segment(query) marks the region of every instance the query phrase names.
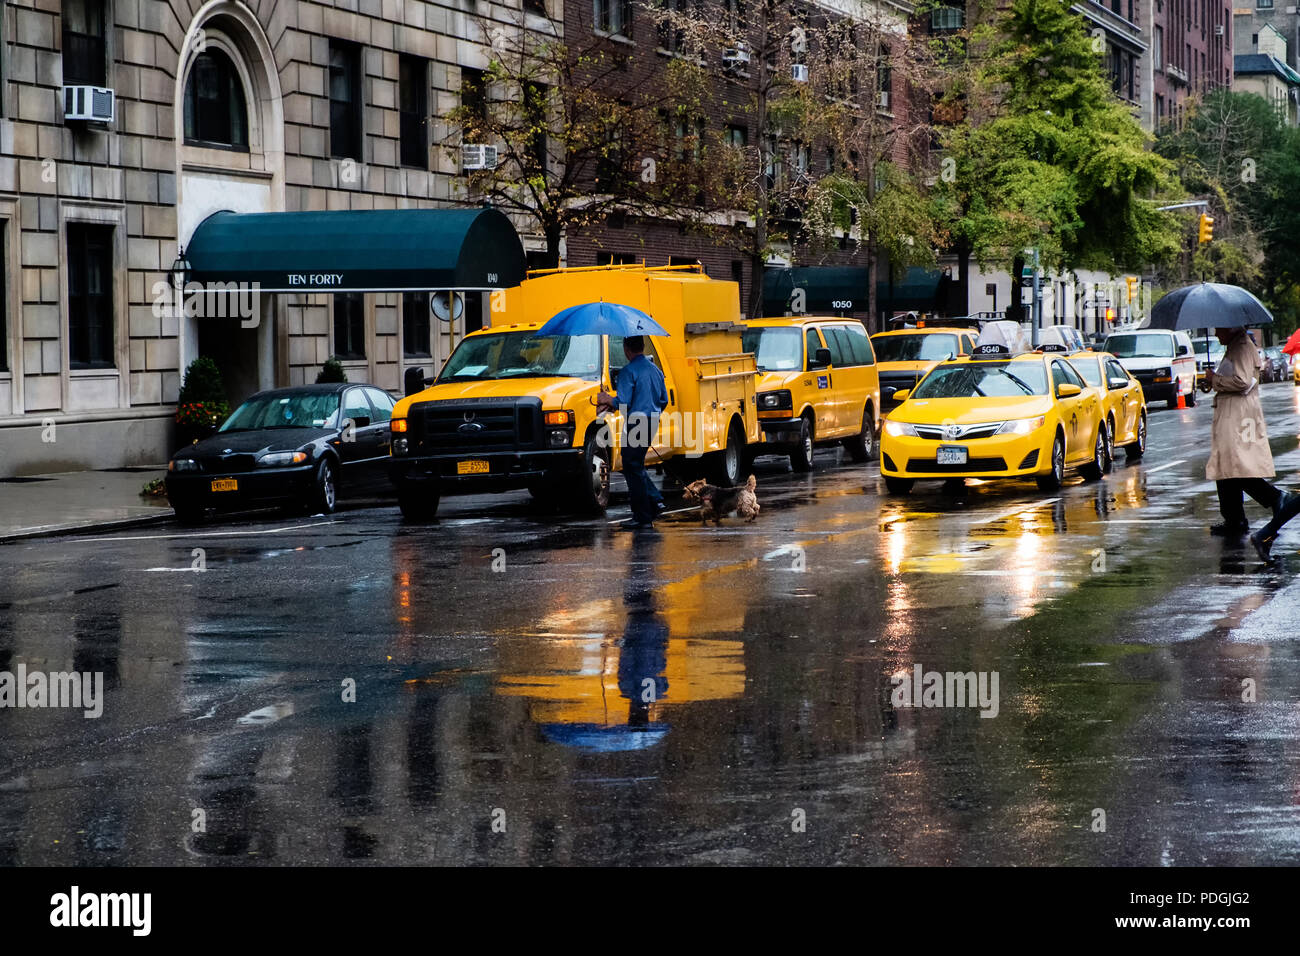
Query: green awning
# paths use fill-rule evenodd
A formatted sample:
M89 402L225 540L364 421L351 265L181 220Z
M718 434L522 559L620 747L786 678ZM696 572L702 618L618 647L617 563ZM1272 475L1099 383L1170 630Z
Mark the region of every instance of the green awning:
M217 212L200 223L185 250L186 282L257 284L267 292L482 290L517 286L526 276L524 248L510 220L497 209L478 208L260 213Z
M780 316L790 310L790 304L795 289L803 289L803 312L810 314L833 312L867 311L868 271L865 267L847 267L827 266L821 267L772 268L764 270L763 297L765 315Z
M919 311L932 312L940 308L939 287L943 277L939 271L920 267L909 267L901 279L895 280L886 272L884 280L877 283L877 297L880 308L887 312Z

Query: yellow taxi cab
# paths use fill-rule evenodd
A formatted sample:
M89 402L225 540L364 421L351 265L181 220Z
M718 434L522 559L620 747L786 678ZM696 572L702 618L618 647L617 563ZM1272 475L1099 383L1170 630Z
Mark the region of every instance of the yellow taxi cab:
M1113 460L1116 447L1123 448L1129 461L1140 459L1146 451L1147 429L1147 406L1141 384L1125 370L1112 353L1084 350L1068 355L1068 360L1089 385L1101 390L1108 436L1108 457Z
M762 444L751 449L751 455L777 454L789 456L793 470L804 473L812 469L814 446L842 442L854 462L865 462L877 456L881 399L874 351L863 324L855 320L831 317L796 316L748 320L742 339L744 351L754 353L759 375L756 395L759 422L765 438Z
M877 356L879 377L884 413L899 405L896 392L913 389L927 371L938 362L950 358L970 354L978 337L976 331L970 328L936 325L900 329L876 333L870 337Z
M981 342L972 354L937 363L915 389L900 396L903 403L888 415L882 435L881 470L890 493L906 494L917 479L992 478L1035 477L1041 490L1056 490L1064 479L1067 466L1076 466L1087 479L1100 479L1106 468L1106 431L1101 390L1089 385L1061 354L1039 351L1015 352L1008 344Z

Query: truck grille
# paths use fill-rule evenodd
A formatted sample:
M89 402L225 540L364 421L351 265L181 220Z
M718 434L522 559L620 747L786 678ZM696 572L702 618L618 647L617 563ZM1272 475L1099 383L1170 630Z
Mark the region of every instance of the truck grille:
M892 400L892 390L913 389L917 383L918 377L915 373L901 372L883 372L879 375L882 397L882 406L887 409L901 404Z
M540 431L541 403L537 398L497 398L426 402L416 405L410 418L415 445L426 453L510 451L535 448Z

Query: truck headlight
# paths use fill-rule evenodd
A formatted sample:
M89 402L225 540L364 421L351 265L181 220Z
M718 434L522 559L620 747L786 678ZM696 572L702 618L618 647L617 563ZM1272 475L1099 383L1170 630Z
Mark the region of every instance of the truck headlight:
M308 458L307 453L302 451L294 452L274 452L261 455L257 460L258 466L271 467L295 465L305 463Z
M408 439L405 437L397 437L392 440L392 453L395 455L405 455L408 451Z
M886 420L884 427L887 434L896 437L906 436L917 437L917 432L913 424L890 420Z
M181 458L170 460L168 466L168 472L187 472L200 470L199 462L194 459Z
M1163 367L1155 370L1153 381L1159 383L1172 381L1172 367Z
M994 434L1001 435L1012 434L1017 435L1027 435L1040 428L1045 424L1045 416L1039 416L1034 418L1005 421Z
M570 431L566 429L552 429L549 434L549 443L551 447L569 447L572 443L572 435Z
M783 389L760 393L757 397L757 406L759 410L766 411L787 409L792 411L792 394L790 390Z

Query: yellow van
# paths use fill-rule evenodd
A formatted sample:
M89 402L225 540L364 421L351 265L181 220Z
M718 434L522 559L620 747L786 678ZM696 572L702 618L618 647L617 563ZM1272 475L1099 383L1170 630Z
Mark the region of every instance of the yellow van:
M755 401L756 369L753 356L743 350L737 283L710 279L697 267L610 266L533 272L521 285L493 294L490 327L464 337L430 386L399 401L392 413L389 470L404 518L431 519L442 495L501 491L525 487L537 498L585 511L602 511L609 501L609 474L620 466L621 423L619 413L597 413L596 395L611 390L625 358L620 337L604 335L539 335L542 326L564 308L590 302L615 302L645 311L670 333L667 337L646 337L646 355L663 371L669 399L646 459L686 481L704 475L719 484L739 484L749 447L761 440Z
M976 330L965 327L948 327L936 325L881 332L871 336L879 364L879 378L882 391L883 410L886 414L900 403L893 398L895 392L912 389L938 361L971 354L978 335Z
M880 422L880 387L873 348L864 326L856 320L832 317L797 316L749 320L743 338L743 350L754 353L759 373L757 403L764 444L750 450L753 456L768 454L788 455L795 471L806 472L812 469L814 446L842 442L855 462L865 462L877 456Z

